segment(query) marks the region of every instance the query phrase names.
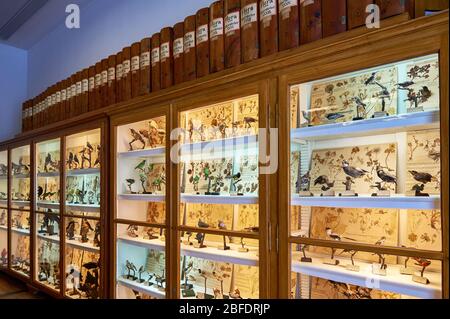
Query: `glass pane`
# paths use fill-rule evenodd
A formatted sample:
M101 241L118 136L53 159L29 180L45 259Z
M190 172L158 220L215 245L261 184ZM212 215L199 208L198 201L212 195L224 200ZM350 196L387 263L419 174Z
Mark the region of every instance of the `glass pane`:
M429 55L334 77L291 86L290 91L291 113L291 152L290 156L291 194L290 225L292 237L306 237L323 240L370 244L376 246L390 246L435 251L442 251L442 233L440 205L440 168L439 63L437 55ZM334 266L329 272L337 271Z
M180 276L182 282L180 296L184 299L255 299L259 298L259 269L258 265L259 253L257 240L200 233L185 232L182 236Z
M66 296L77 299L100 299L101 287L100 273L101 269L100 259L101 233L100 215L101 201L101 178L100 174L101 160L101 130L97 129L66 137L66 177L65 222L65 260Z
M180 114L181 126L183 132L179 146L179 167L181 202L179 209L181 226L187 228L182 233L181 249L183 257L180 261L183 279L190 278L183 276L183 271L189 270L194 282L189 286L185 281L181 283L181 295L185 298L236 298L240 295L244 298L259 298L259 270L257 261L258 243L256 239L241 238L240 234L233 237L233 233L248 233L250 237L256 238L259 231L259 207L258 203L259 183L259 147L258 143L259 123L259 97L254 95L186 111ZM225 232L224 236L208 233L208 230Z
M292 297L298 299L406 299L417 298L430 299L441 298L442 274L441 276L442 262L420 258L409 258L389 255L350 251L320 247L296 245L292 244L292 262L291 287ZM332 250L335 256L331 259Z
M143 297L161 299L166 297L166 287L165 283L166 279L165 246L165 234L163 229L125 224L117 224L117 269L116 298L121 299L140 299Z
M7 208L7 194L8 192L7 188L8 176L8 152L6 151L1 151L0 154L0 208Z
M12 209L30 209L30 146L24 146L12 150L11 153L12 177L11 182L11 189Z
M166 172L166 152L165 148L166 142L166 118L163 116L118 127L117 132L118 139L117 144L118 153L117 158L117 218L134 221L151 223L164 224L166 219L165 206Z
M30 213L22 211L11 211L11 266L12 270L17 272L28 277L30 276Z

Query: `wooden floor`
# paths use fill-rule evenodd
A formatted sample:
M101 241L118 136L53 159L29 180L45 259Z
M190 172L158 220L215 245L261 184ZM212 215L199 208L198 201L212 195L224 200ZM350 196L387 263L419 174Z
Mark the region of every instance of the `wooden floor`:
M30 292L26 286L22 283L0 272L0 299L46 299L47 297L43 295Z

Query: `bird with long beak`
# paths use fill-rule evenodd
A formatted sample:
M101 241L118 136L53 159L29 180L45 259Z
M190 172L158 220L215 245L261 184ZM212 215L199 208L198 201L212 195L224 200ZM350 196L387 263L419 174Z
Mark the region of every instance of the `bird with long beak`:
M353 239L348 237L345 237L333 232L332 229L327 227L326 230L326 235L328 239L335 241L342 241L342 239L348 239L346 240L357 241ZM335 254L337 249L335 248L331 248L331 261L333 262L325 262L328 264L338 265L339 263L339 261L338 260L334 260Z

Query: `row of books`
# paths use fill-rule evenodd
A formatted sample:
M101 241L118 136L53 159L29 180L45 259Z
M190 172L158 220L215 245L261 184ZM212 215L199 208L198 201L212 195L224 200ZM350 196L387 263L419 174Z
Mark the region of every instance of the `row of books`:
M202 8L194 15L188 16L184 21L163 29L152 36L135 43L87 68L51 86L44 92L23 104L23 131L32 130L140 96L215 73L241 64L348 30L365 25L367 16L367 6L374 3L379 5L381 18L391 17L413 9L413 0L225 0L212 3L209 8Z

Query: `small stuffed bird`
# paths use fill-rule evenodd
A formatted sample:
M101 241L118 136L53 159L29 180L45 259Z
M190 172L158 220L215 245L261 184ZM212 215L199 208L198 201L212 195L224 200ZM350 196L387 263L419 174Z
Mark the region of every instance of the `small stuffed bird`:
M410 86L416 84L412 81L405 81L407 82L398 83L397 86L399 86L399 87L404 89Z
M135 168L135 170L139 170L143 171L144 168L146 164L146 160L144 160L138 164Z
M408 172L413 176L413 177L415 180L424 184L428 183L432 181L433 177L431 174L427 173L418 172L413 170Z
M368 173L367 171L363 169L350 166L348 162L347 161L343 161L342 167L346 175L347 175L353 178L360 178L367 174Z
M377 168L377 174L379 178L383 181L387 183L392 183L397 184L397 177L392 175L387 172L385 172L379 165Z
M204 222L200 219L199 219L198 223L198 227L201 228L208 228L210 227L209 224L208 224Z
M375 77L377 73L378 72L373 72L369 78L365 81L365 84L366 86L371 84L375 79Z
M379 246L384 245L385 241L386 241L386 237L384 236L382 237L374 244Z

